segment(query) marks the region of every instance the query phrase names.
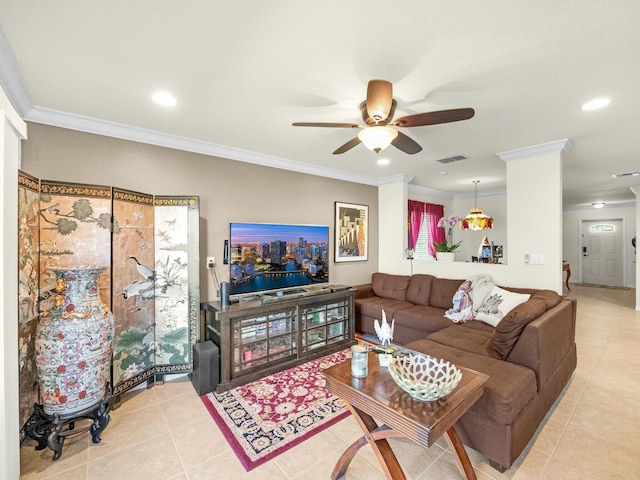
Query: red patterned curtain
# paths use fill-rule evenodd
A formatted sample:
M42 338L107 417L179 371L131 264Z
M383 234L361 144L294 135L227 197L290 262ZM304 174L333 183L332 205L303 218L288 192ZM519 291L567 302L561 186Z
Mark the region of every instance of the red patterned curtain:
M432 242L436 242L441 243L446 240L446 234L444 228L438 228L437 225L439 221L444 215L444 209L443 205L429 204L425 204L426 214L426 223L431 241L428 246L430 255L435 257L436 251Z
M444 216L444 206L412 200L408 200L409 248L415 249L416 243L419 235L423 217L425 218L425 226L428 230L429 237L432 241L441 242L445 241L445 234L444 229L436 227L439 219ZM429 252L433 257L435 254L435 250L431 243L429 245Z
M409 238L409 248L414 249L417 241L420 229L422 216L424 210L425 203L412 200L408 200L408 216Z

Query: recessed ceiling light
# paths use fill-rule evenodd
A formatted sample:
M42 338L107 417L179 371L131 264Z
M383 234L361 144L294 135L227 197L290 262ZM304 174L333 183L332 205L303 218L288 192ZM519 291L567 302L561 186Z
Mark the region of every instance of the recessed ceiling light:
M379 159L378 161L377 159L377 164L380 165L387 165L391 162L390 161L389 159Z
M596 98L582 105L581 110L586 111L594 110L602 108L610 104L610 99L606 98Z
M169 92L163 91L159 91L154 93L152 97L153 101L158 104L164 106L174 106L177 104L177 100Z
M592 206L595 208L602 208L606 205L605 204L604 202L595 202L597 203L592 203Z

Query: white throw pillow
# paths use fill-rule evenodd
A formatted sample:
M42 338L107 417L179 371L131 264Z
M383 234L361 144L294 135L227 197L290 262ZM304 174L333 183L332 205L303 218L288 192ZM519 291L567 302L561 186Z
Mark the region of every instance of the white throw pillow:
M518 305L525 302L530 298L530 294L521 294L507 291L495 285L476 314L475 319L496 327L498 324L507 313Z

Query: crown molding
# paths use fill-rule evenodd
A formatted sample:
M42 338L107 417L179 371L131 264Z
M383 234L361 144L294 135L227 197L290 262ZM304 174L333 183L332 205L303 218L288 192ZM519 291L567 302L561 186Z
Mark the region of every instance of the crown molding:
M422 186L414 185L409 185L408 190L409 193L428 196L450 200L454 198L454 194Z
M7 39L1 27L0 28L0 83L13 107L22 118L27 112L33 108L34 103L26 85L26 83Z
M552 153L565 154L573 145L573 141L568 138L541 144L503 152L497 154L502 160L506 162Z
M263 154L184 137L164 133L109 121L59 111L36 106L31 109L25 117L26 121L111 137L206 155L213 156L302 173L373 186L379 186L379 180L372 177L357 175L342 171L303 163Z
M4 33L0 27L0 84L13 108L23 120L58 127L164 147L260 165L366 185L379 186L379 181L375 178L303 163L281 158L184 137L177 136L108 121L35 106L19 67Z
M480 192L476 193L478 198L483 197L500 196L504 196L508 193L506 189L496 189L498 190L493 190ZM475 192L470 192L468 193L454 194L452 199L458 200L460 199L475 198L476 196Z
M409 185L409 193L424 195L449 200L457 200L471 198L475 198L475 192L471 193L451 193L416 185ZM490 191L478 192L476 197L506 196L506 189L499 189Z
M16 111L9 98L6 94L3 88L0 88L0 118L5 118L10 126L15 130L21 139L27 139L27 128L26 124L22 119L17 111Z
M405 174L399 174L379 179L376 183L378 186L387 185L395 183L408 183L412 181L415 177L413 175Z

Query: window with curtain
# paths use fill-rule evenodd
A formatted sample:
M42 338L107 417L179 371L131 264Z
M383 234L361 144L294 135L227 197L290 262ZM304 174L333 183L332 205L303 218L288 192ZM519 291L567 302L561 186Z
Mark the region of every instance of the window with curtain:
M437 227L438 220L444 216L444 206L411 200L408 200L408 208L409 248L414 249L414 259L421 260L427 260L435 258L435 249L433 246L433 241L440 242L445 241L445 234L444 229Z

